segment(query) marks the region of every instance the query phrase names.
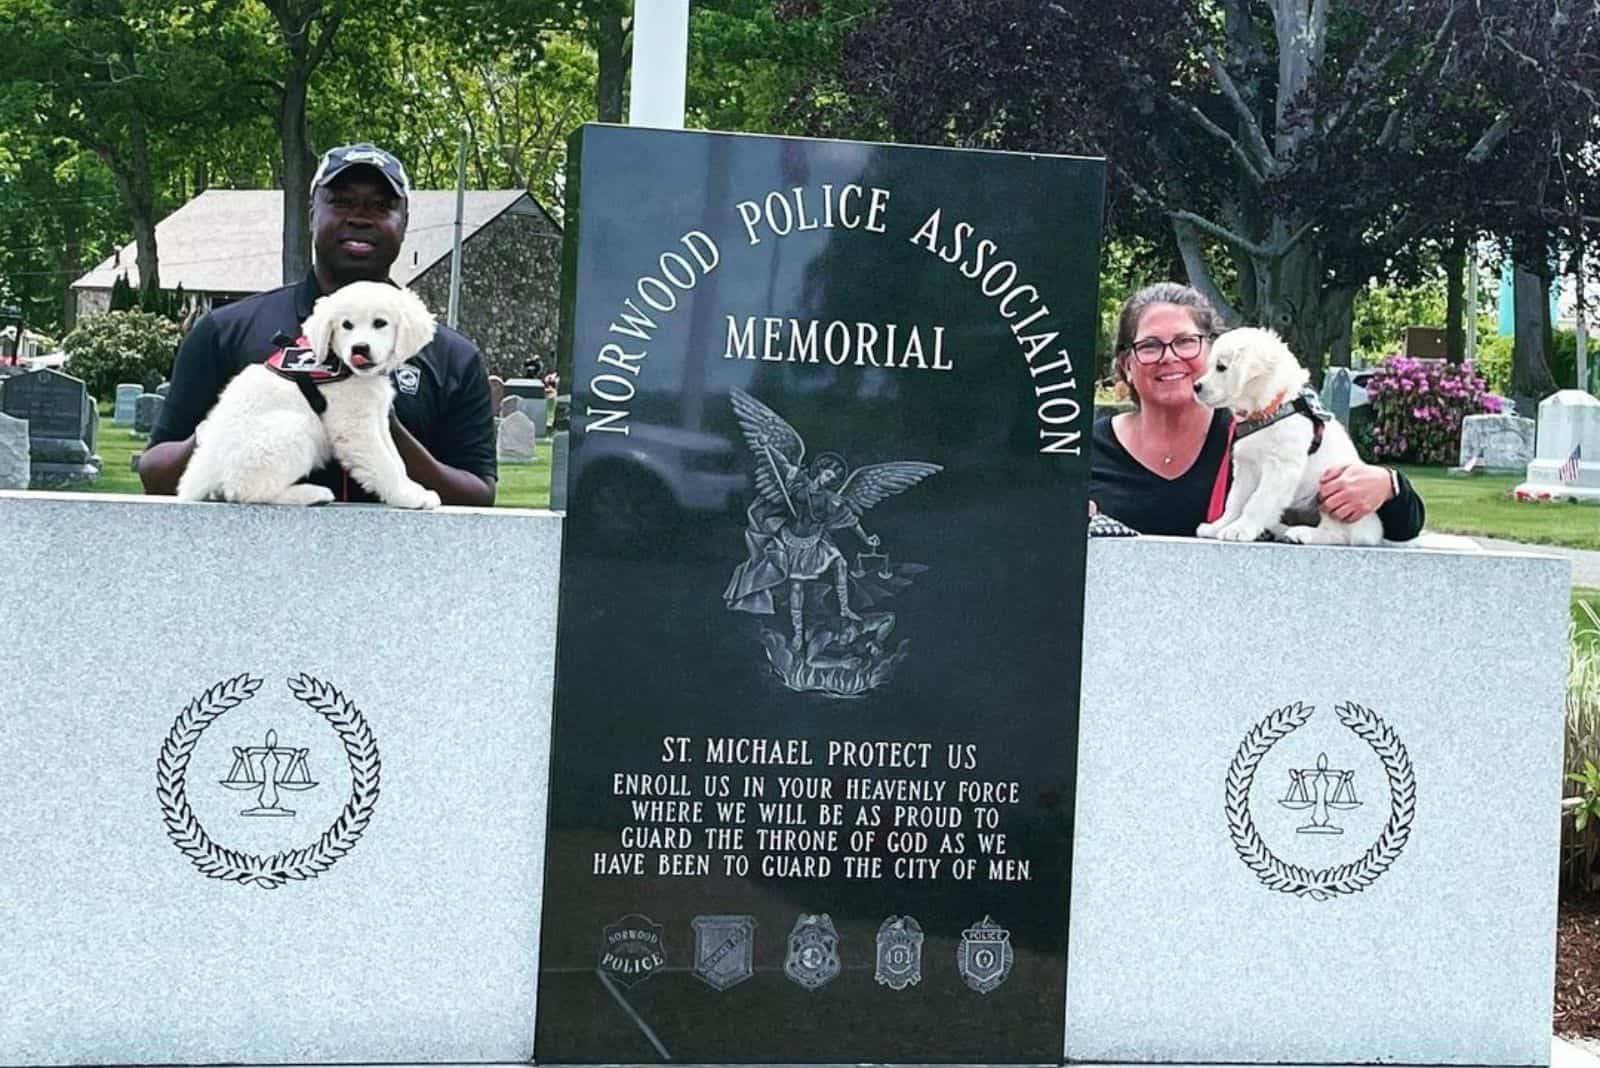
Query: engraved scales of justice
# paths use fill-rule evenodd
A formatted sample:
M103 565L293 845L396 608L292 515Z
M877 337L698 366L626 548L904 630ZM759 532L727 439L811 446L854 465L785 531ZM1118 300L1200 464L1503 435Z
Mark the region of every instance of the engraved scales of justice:
M269 729L261 746L233 747L234 761L228 775L220 784L234 790L258 790L257 805L240 811L240 815L256 817L293 817L296 812L279 805L279 790L302 791L314 788L319 784L310 780L306 762L308 749L279 746L275 730Z
M1356 797L1353 785L1354 770L1329 768L1327 753L1318 753L1316 768L1289 769L1290 784L1285 797L1278 802L1281 806L1293 810L1311 809L1311 823L1296 829L1298 834L1342 835L1343 829L1331 823L1330 810L1340 811L1353 809L1363 804Z

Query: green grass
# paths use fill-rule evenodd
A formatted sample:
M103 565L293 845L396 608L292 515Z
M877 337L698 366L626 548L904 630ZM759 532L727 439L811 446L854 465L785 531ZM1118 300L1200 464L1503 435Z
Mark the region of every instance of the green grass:
M102 405L96 450L102 461L102 470L99 478L92 483L79 484L70 487L74 492L142 494L143 490L137 474L130 469L130 456L144 448L144 436L134 436L130 427L112 425L109 405Z
M1572 620L1577 629L1573 647L1586 646L1600 656L1600 629L1596 629L1588 614L1580 608L1580 601L1586 603L1595 616L1600 616L1600 589L1589 587L1572 587L1570 598L1570 608Z
M536 441L536 452L534 462L527 464L500 464L496 496L496 507L549 508L551 472L551 441L547 438Z
M1515 475L1454 476L1437 467L1406 466L1401 468L1425 501L1427 529L1439 532L1487 537L1600 551L1600 506L1568 502L1550 503L1515 501L1510 492L1522 479Z
M72 490L86 492L140 494L143 489L137 474L130 469L130 455L144 448L144 437L133 435L128 427L112 426L108 405L102 408L97 449L103 463L101 475L95 482L73 486ZM544 509L549 506L551 466L551 442L547 439L537 441L535 461L528 464L500 464L496 498L496 506Z

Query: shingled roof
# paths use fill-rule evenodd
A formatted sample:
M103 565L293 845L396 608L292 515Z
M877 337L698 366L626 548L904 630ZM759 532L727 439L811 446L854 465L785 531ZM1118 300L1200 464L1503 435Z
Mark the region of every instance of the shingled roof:
M280 190L212 190L205 191L156 224L161 284L167 290L181 285L189 293L255 293L282 286L281 247L282 194ZM451 253L456 195L455 190L413 190L411 194L407 236L391 274L403 286ZM463 206L463 240L468 238L516 204L523 210L542 211L524 189L466 191ZM118 275L126 272L130 285L138 286L135 245L130 243L75 281L73 289L110 289Z

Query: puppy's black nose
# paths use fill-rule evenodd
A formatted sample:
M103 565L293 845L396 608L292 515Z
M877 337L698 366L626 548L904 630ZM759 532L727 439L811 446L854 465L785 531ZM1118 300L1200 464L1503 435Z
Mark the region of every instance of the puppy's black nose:
M358 343L351 346L351 351L352 355L358 355L366 357L370 357L370 346L365 343Z
M1201 385L1197 380L1194 386L1195 394L1199 394L1201 390Z

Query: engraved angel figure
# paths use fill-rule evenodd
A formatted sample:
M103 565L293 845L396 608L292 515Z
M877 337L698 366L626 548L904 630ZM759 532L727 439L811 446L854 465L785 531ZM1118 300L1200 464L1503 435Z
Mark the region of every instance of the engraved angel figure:
M843 456L828 451L807 463L804 440L781 416L743 391L734 389L732 403L744 437L754 456L757 495L747 511L746 560L736 567L723 595L728 609L763 615L776 615L778 599L786 599L789 618L788 650L778 650L768 641L769 658L791 688L862 692L881 682L900 654L886 658L882 643L894 625L894 614L880 611L863 616L857 606L869 607L909 586L913 575L926 569L917 564L901 564L891 569L878 537L861 526L864 512L942 469L938 464L903 460L865 466L851 472ZM853 570L834 539L835 531L853 531L867 549ZM815 682L817 672L827 676L824 685L795 684ZM794 677L799 668L810 669L804 680ZM809 609L814 625L806 626Z

